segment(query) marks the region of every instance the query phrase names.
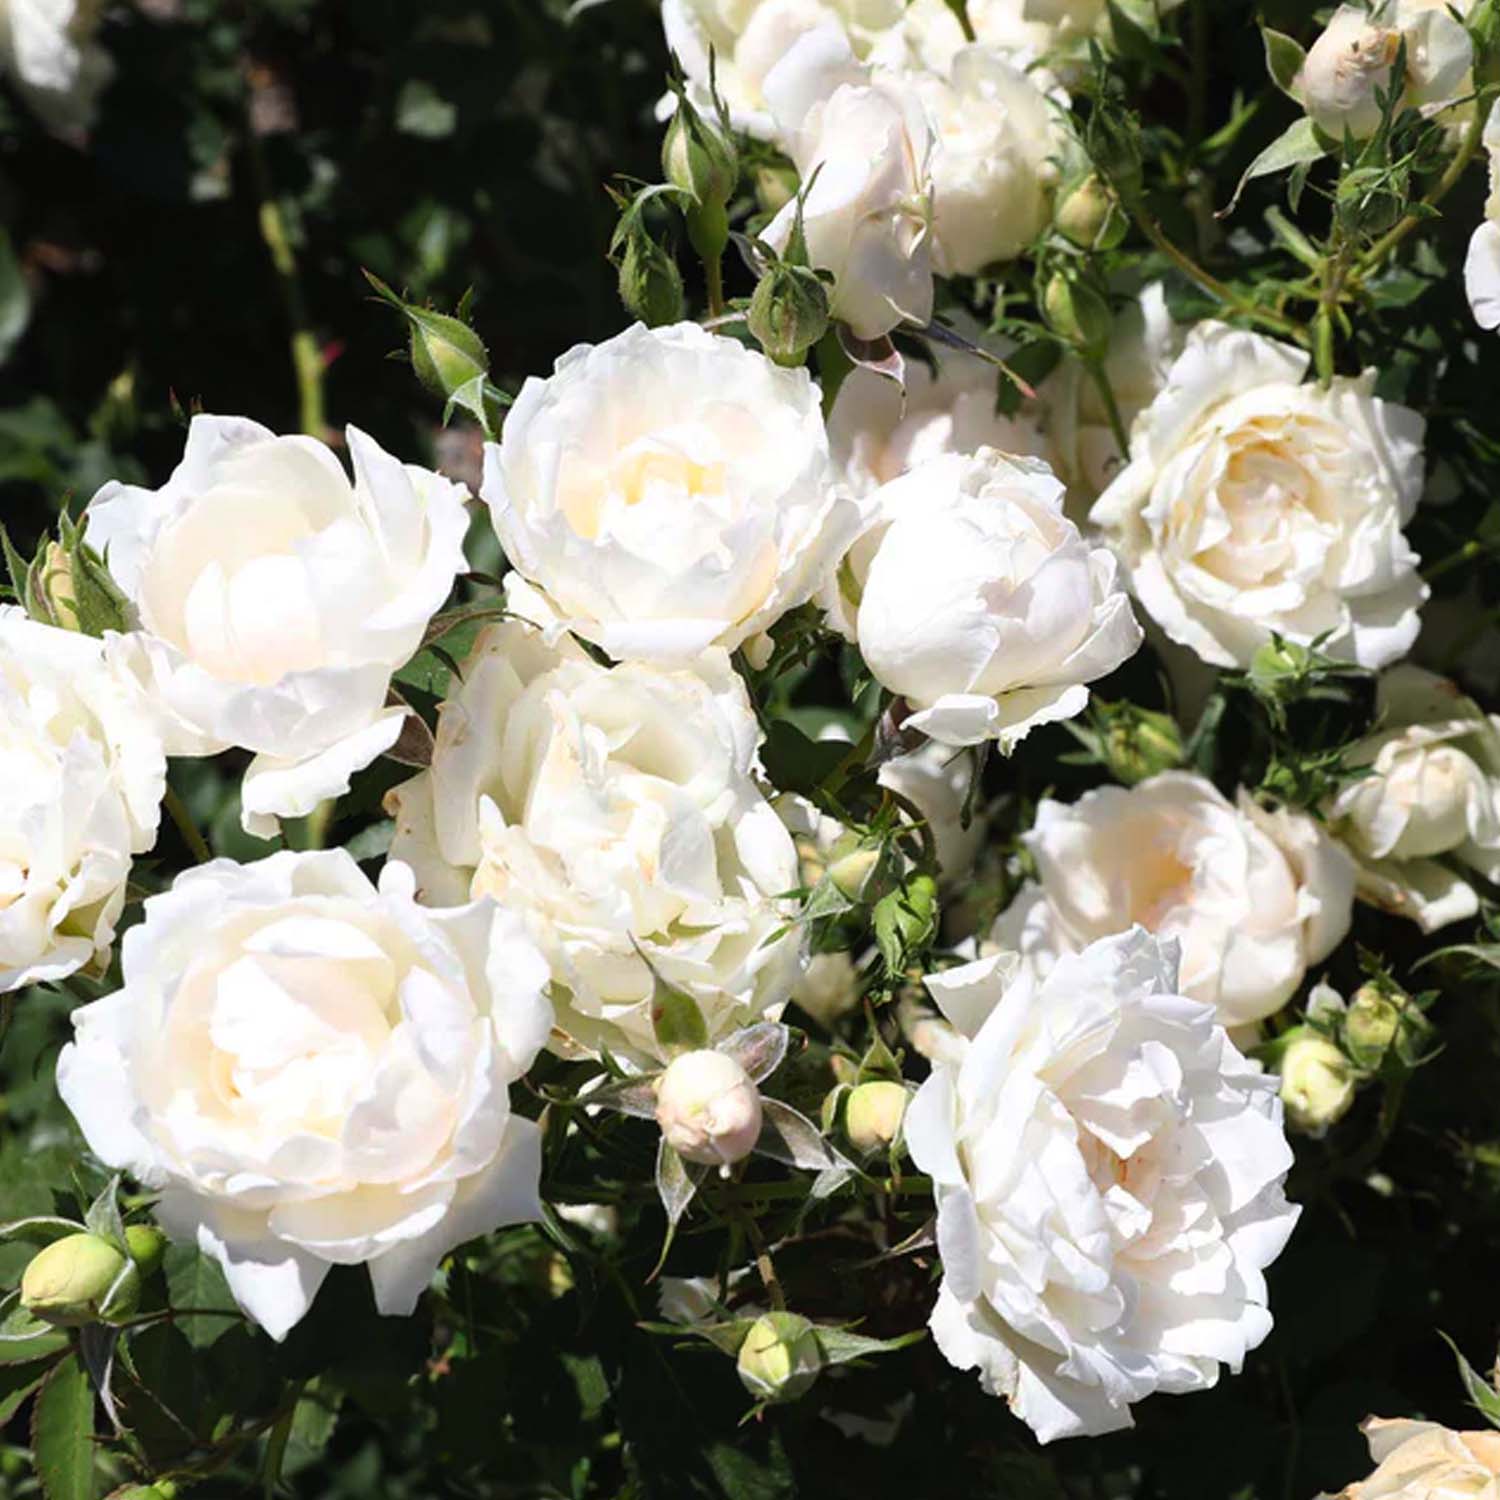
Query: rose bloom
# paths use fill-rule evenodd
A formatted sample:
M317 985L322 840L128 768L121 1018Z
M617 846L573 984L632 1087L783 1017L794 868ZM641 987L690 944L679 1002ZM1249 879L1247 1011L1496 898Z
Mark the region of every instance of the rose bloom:
M1049 223L1056 167L1052 159L1061 146L1051 104L1041 89L997 48L978 45L964 48L954 57L948 78L931 73L915 75L912 85L931 119L935 137L931 163L935 267L945 275L975 275L991 264L1019 256Z
M947 454L921 464L871 497L869 527L842 563L836 578L841 600L829 615L837 623L853 622L853 632L872 675L914 708L906 724L947 745L960 746L996 739L1007 752L1035 727L1080 713L1089 699L1086 683L1113 671L1136 650L1142 637L1107 550L1089 547L1061 510L1062 486L1043 463L983 449L972 455Z
M98 98L115 73L112 61L94 39L103 8L102 0L0 0L0 70L9 76L26 102L51 130L66 131L91 128L97 111Z
M1378 731L1348 751L1345 764L1370 773L1347 784L1326 809L1331 827L1358 860L1358 894L1385 910L1415 920L1426 933L1478 913L1479 897L1461 871L1468 868L1487 882L1500 881L1500 717L1487 714L1446 679L1407 663L1386 671L1378 684Z
M1340 142L1346 133L1355 140L1366 139L1377 131L1382 115L1378 94L1391 90L1393 65L1404 42L1406 53L1406 77L1396 109L1415 108L1430 116L1472 91L1473 46L1465 26L1449 13L1447 0L1384 0L1372 10L1354 4L1341 4L1309 51L1291 87L1316 127Z
M807 35L782 64L772 102L779 132L804 184L801 211L809 263L833 276L829 312L862 339L877 339L905 321L926 325L933 312L932 132L926 109L916 90L903 79L858 68L846 40L821 31ZM786 250L799 210L795 199L782 208L762 236L779 253Z
M773 139L778 131L767 97L767 86L774 90L773 72L800 38L812 31L830 29L862 51L876 34L898 20L904 0L662 0L662 19L668 48L679 60L697 106L711 110L711 75L735 128L760 139Z
M1046 437L1042 452L1067 487L1066 512L1081 526L1086 524L1090 507L1128 460L1113 429L1097 382L1090 376L1082 360L1067 354L1038 390ZM1171 318L1161 282L1152 283L1125 304L1115 316L1104 363L1105 373L1127 436L1136 417L1149 406L1163 386L1182 347L1184 332Z
M31 621L17 606L0 606L0 993L64 977L88 965L106 963L125 898L133 855L148 851L155 841L167 770L161 744L133 689L107 663L100 640Z
M278 853L248 866L220 859L181 874L167 893L146 899L145 920L123 939L123 988L72 1013L76 1036L58 1058L58 1087L95 1154L160 1194L154 1212L165 1230L219 1260L238 1303L277 1340L306 1313L331 1264L366 1264L381 1313L409 1315L442 1257L463 1242L507 1223L539 1218L540 1131L510 1112L508 1088L530 1066L551 1029L547 966L516 915L490 900L435 913L416 904L410 871L389 862L376 889L345 851Z
M1095 504L1090 519L1106 531L1130 573L1132 590L1168 635L1213 665L1243 667L1274 632L1305 645L1322 637L1322 650L1365 667L1381 667L1409 650L1419 628L1418 610L1429 594L1401 528L1411 519L1423 491L1423 418L1409 408L1373 396L1374 374L1334 379L1328 389L1302 382L1310 361L1304 351L1211 321L1194 327L1162 390L1133 424L1130 461Z
M1109 785L1087 793L1072 805L1043 799L1025 843L1035 859L1039 879L1026 885L994 925L991 941L1022 953L1039 972L1098 938L1136 924L1181 944L1181 991L1214 1009L1220 1024L1237 1028L1276 1012L1295 994L1308 968L1331 953L1350 927L1354 882L1353 863L1312 818L1287 811L1266 812L1245 792L1232 804L1206 779L1191 772L1162 773L1127 789Z
M108 654L134 679L157 711L169 755L210 755L235 746L255 752L242 786L243 823L252 834L274 837L278 818L300 816L349 789L349 777L395 744L406 710L386 705L392 674L418 650L427 626L466 565L462 545L467 525L464 489L426 470L398 462L358 429L347 428L354 484L330 449L310 436L277 436L250 420L199 415L191 422L183 460L158 491L112 482L98 491L87 511L87 537L136 609L139 629L107 638Z
M1377 1470L1368 1477L1323 1500L1500 1500L1500 1434L1490 1430L1457 1432L1433 1423L1415 1420L1370 1418L1363 1426Z
M651 1066L661 1061L651 1015L655 975L694 996L713 1042L745 1024L778 1015L803 967L803 936L791 923L796 905L782 898L800 884L793 839L757 784L758 728L742 684L721 652L704 658L695 672L667 672L631 662L606 670L566 638L553 647L521 622L507 622L480 633L455 694L441 709L432 767L389 794L396 825L392 854L414 865L426 900L437 905L490 894L523 914L548 957L558 988L558 1024L572 1046Z
M1466 293L1476 321L1483 330L1490 331L1500 327L1500 101L1496 101L1486 121L1483 138L1489 159L1489 194L1485 206L1485 219L1475 230L1470 240L1464 268Z
M579 345L560 359L550 379L529 378L508 415L500 444L487 444L483 493L505 551L517 573L507 585L516 613L586 637L615 657L689 662L712 644L733 649L809 598L858 525L857 507L834 489L818 392L805 369L783 369L742 344L687 323L652 330L638 325L598 346Z
M1025 415L1005 416L997 410L999 371L980 357L947 351L937 357L935 370L915 359L905 363L904 386L863 366L852 369L839 386L828 417L828 433L834 464L844 482L858 495L865 496L927 460L948 453L972 453L984 446L1015 454L1042 456L1045 444L1033 421Z
M927 986L960 1038L952 1061L939 1061L906 1112L905 1134L915 1165L932 1177L938 1212L937 1240L944 1276L930 1324L938 1348L956 1368L977 1370L985 1391L1002 1396L1042 1441L1131 1427L1131 1405L1155 1392L1184 1393L1212 1387L1223 1364L1235 1372L1272 1328L1263 1270L1280 1252L1298 1216L1281 1191L1292 1157L1283 1132L1276 1083L1238 1053L1208 1007L1178 994L1176 946L1136 927L1066 956L1040 981L1012 955L997 955L927 977Z

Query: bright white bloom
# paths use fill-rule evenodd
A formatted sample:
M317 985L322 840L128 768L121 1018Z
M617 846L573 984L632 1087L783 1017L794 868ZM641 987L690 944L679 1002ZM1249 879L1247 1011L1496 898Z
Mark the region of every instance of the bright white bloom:
M1404 663L1383 674L1378 689L1378 732L1353 748L1345 758L1351 767L1370 767L1370 774L1349 783L1327 809L1331 828L1357 858L1359 895L1386 910L1417 921L1426 933L1478 913L1478 896L1463 874L1465 868L1491 882L1500 881L1500 717L1488 715L1446 679Z
M425 629L464 567L465 491L430 471L398 462L356 427L346 429L355 482L325 444L306 436L277 436L251 420L199 415L192 420L182 461L158 491L112 482L98 491L87 512L87 542L106 556L110 571L137 611L139 629L107 640L110 657L135 678L160 719L169 755L209 755L233 746L256 752L242 787L243 822L252 834L274 836L278 818L306 815L324 800L348 790L350 776L393 746L406 710L386 704L391 677L420 647Z
M455 696L441 709L432 767L389 795L397 826L391 852L415 866L425 900L439 904L490 894L525 915L548 957L558 989L558 1026L575 1045L652 1066L660 1059L651 1016L653 973L693 996L715 1041L747 1023L777 1016L802 968L803 938L787 926L796 908L782 897L800 884L792 837L756 783L758 729L742 684L721 652L704 657L694 672L666 672L631 662L606 670L565 637L554 647L516 621L480 633Z
M986 958L928 977L927 986L964 1043L953 1062L938 1063L906 1113L905 1133L915 1164L934 1181L944 1278L930 1324L939 1349L957 1368L977 1370L985 1390L1004 1397L1042 1441L1130 1427L1132 1404L1155 1392L1184 1393L1213 1387L1223 1364L1235 1373L1272 1327L1263 1272L1283 1247L1298 1215L1281 1190L1293 1157L1283 1133L1275 1083L1235 1050L1210 1008L1177 994L1176 947L1135 928L1065 957L1040 981L1011 954Z
M1391 90L1393 65L1403 41L1406 49L1405 90L1396 108L1417 108L1425 115L1433 115L1469 92L1474 48L1465 26L1450 13L1446 0L1384 0L1372 10L1356 4L1341 4L1309 51L1292 87L1315 125L1338 141L1347 134L1357 141L1374 134L1381 121L1381 109L1377 94Z
M681 64L697 106L712 109L709 89L712 57L714 81L735 128L761 139L774 139L777 128L767 96L775 91L777 68L800 39L813 31L829 32L862 52L871 39L898 20L905 0L662 0L662 17L667 44Z
M1080 359L1067 355L1039 389L1046 435L1044 454L1068 487L1067 510L1082 526L1091 506L1127 461L1112 426L1101 390ZM1128 436L1136 417L1149 406L1166 383L1170 369L1183 348L1184 330L1170 318L1163 285L1156 281L1126 302L1114 319L1103 371L1117 406L1123 429Z
M1362 1427L1377 1468L1367 1479L1353 1484L1327 1500L1500 1500L1500 1433L1490 1430L1458 1432L1427 1421L1371 1418Z
M972 453L986 446L1013 454L1043 456L1045 444L1033 421L1025 415L1006 416L997 411L999 373L995 366L976 356L946 352L939 356L935 372L919 360L906 362L905 387L864 367L854 367L840 385L828 417L828 434L835 465L844 481L857 495L866 495L925 461L947 453Z
M773 100L779 131L807 189L801 204L809 263L834 277L830 311L860 338L877 339L904 321L927 325L933 312L931 128L923 101L906 81L858 69L846 42L825 32L805 37L783 66ZM764 232L766 242L781 252L792 235L798 205L787 203Z
M1043 798L1026 842L1037 864L1039 881L1027 885L997 922L990 938L1003 948L1019 951L1042 973L1062 956L1134 924L1180 943L1182 991L1214 1009L1221 1024L1236 1028L1276 1012L1295 994L1309 966L1329 955L1349 929L1354 888L1353 863L1312 818L1286 811L1266 812L1245 792L1232 804L1205 778L1188 772L1165 772L1129 789L1106 785L1067 805Z
M762 1128L762 1105L756 1085L739 1061L725 1052L698 1049L674 1058L656 1083L656 1118L666 1143L687 1161L721 1167L739 1161L753 1150Z
M1483 139L1489 157L1490 191L1485 207L1485 219L1476 229L1471 237L1464 268L1466 292L1475 318L1480 327L1488 331L1500 328L1500 100L1496 101L1486 121Z
M103 0L0 0L0 68L11 77L19 91L47 126L53 130L86 129L93 124L100 93L114 75L113 62L95 40Z
M736 341L687 323L652 330L638 325L598 346L579 345L560 359L550 379L528 379L506 419L501 443L487 445L483 494L516 575L507 584L516 612L539 623L571 629L616 657L689 662L713 644L732 650L810 597L859 524L857 506L834 489L818 392L805 369L783 369Z
M957 747L995 739L1007 751L1035 727L1080 713L1088 701L1087 683L1114 670L1136 650L1142 638L1108 550L1089 547L1061 510L1062 486L1043 463L983 449L972 455L946 455L927 461L873 495L870 527L839 568L838 583L862 653L874 677L914 707L908 725L945 744Z
M1418 609L1429 595L1403 531L1422 495L1424 418L1409 408L1375 397L1373 370L1356 379L1336 377L1328 389L1303 381L1310 361L1305 351L1212 321L1194 327L1162 390L1134 423L1130 461L1096 503L1090 519L1109 533L1140 601L1170 637L1214 665L1244 667L1273 631L1305 645L1324 635L1323 651L1367 667L1380 667L1408 651L1419 629Z
M489 900L437 913L416 904L410 871L388 862L377 890L345 851L276 854L248 866L220 859L179 875L170 891L145 901L145 920L123 939L123 988L73 1013L76 1036L58 1058L58 1087L96 1155L160 1193L154 1212L166 1231L219 1260L238 1303L274 1338L280 1339L307 1311L331 1264L367 1264L379 1311L409 1315L442 1257L464 1241L509 1223L539 1218L540 1131L511 1113L508 1088L531 1065L552 1025L547 966L515 914Z
M66 976L89 964L106 961L124 903L132 855L146 852L155 842L166 769L161 744L129 685L108 666L100 640L33 622L15 606L0 606L0 993Z
M929 73L915 75L912 85L930 117L935 136L931 161L935 265L942 274L973 275L995 262L1013 259L1024 251L1048 223L1057 168L1053 160L1062 147L1050 101L1034 81L996 48L975 44L956 54L948 78Z

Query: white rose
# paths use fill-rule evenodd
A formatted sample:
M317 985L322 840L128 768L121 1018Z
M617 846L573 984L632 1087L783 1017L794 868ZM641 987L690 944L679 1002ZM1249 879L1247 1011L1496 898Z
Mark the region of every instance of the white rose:
M1008 453L1042 456L1045 444L1033 421L1026 415L1005 416L997 410L997 368L976 356L953 352L939 355L935 372L919 360L907 361L904 386L861 366L853 368L841 383L828 416L828 433L834 463L845 483L858 495L864 496L929 459L948 453L971 453L984 446Z
M305 436L277 436L252 421L201 415L192 420L182 461L158 491L111 482L98 491L87 512L87 542L101 552L138 615L139 629L107 639L108 654L136 680L159 716L169 755L208 755L236 746L255 752L241 788L244 826L264 838L275 835L278 818L304 815L348 789L350 776L391 747L401 731L405 710L386 705L391 677L419 648L425 629L465 565L462 545L467 522L464 489L424 469L398 462L357 428L347 428L355 483L325 444Z
M1433 1423L1415 1420L1370 1418L1362 1427L1377 1468L1366 1480L1352 1484L1330 1500L1460 1500L1500 1500L1500 1434L1493 1431L1454 1431Z
M688 323L650 330L639 324L599 346L578 346L560 359L550 379L528 379L507 417L500 443L487 445L483 496L516 574L507 584L517 614L589 638L615 657L689 662L712 644L733 649L809 598L858 525L857 506L834 489L818 392L805 369L783 369L737 342Z
M1500 100L1496 100L1486 121L1483 139L1489 158L1490 190L1485 207L1485 219L1475 230L1470 240L1464 268L1466 293L1475 319L1481 328L1490 331L1500 328Z
M26 101L52 130L88 129L93 124L99 96L114 74L113 62L94 39L103 7L100 0L0 0L0 69L9 74Z
M931 163L935 267L945 275L974 275L993 263L1013 259L1024 251L1048 223L1056 168L1052 160L1061 148L1050 101L1032 79L995 48L977 45L965 48L952 59L951 76L917 75L912 84L928 113L935 137Z
M965 1044L954 1063L939 1063L906 1112L905 1134L914 1162L933 1178L944 1279L930 1324L940 1352L959 1369L976 1369L986 1391L1003 1396L1041 1441L1130 1427L1132 1404L1157 1391L1176 1394L1213 1387L1223 1364L1235 1372L1272 1328L1263 1270L1280 1252L1298 1216L1281 1191L1292 1157L1283 1132L1275 1082L1238 1054L1210 1009L1178 994L1175 947L1136 928L1066 957L1040 982L1010 955L987 958L927 978L928 987Z
M1378 687L1378 732L1351 749L1345 760L1353 768L1369 767L1369 774L1348 784L1328 807L1330 826L1357 858L1360 895L1388 911L1416 920L1426 933L1478 913L1478 896L1462 873L1467 868L1489 882L1500 881L1500 717L1487 715L1448 680L1407 663L1385 672Z
M1336 377L1328 389L1302 382L1310 361L1305 351L1213 322L1194 327L1161 392L1134 423L1129 463L1097 501L1090 518L1107 532L1129 571L1132 590L1169 636L1213 665L1243 667L1274 632L1305 645L1323 636L1322 650L1366 667L1383 666L1409 649L1419 629L1418 610L1429 594L1402 530L1422 497L1424 419L1412 409L1373 396L1374 371L1356 379Z
M656 1119L666 1143L687 1161L724 1168L748 1155L759 1138L762 1122L762 1105L756 1085L739 1061L730 1055L712 1050L696 1050L674 1057L656 1083Z
M711 111L710 74L735 128L759 139L773 140L779 132L767 94L774 92L776 70L801 38L814 31L828 32L863 53L880 33L898 21L904 0L662 0L662 18L668 49L679 59L696 106ZM663 114L673 107L669 96L660 108Z
M838 1020L858 1007L861 992L859 972L851 955L843 950L814 955L792 992L792 999L810 1017L830 1031Z
M1416 108L1429 116L1469 92L1468 76L1473 64L1473 46L1465 27L1448 12L1446 0L1385 0L1373 10L1350 4L1340 5L1308 53L1291 87L1318 128L1335 139L1363 139L1375 133L1382 117L1378 94L1392 88L1392 68L1403 42L1406 49L1406 85L1396 108Z
M837 576L862 654L874 677L916 709L907 724L953 747L997 739L1006 752L1035 727L1080 713L1089 699L1086 683L1113 671L1136 650L1142 637L1107 550L1089 547L1061 510L1062 486L1043 463L983 449L973 455L947 455L927 461L872 496L872 527L846 558Z
M218 859L179 876L170 891L145 901L145 920L123 939L123 988L73 1013L76 1036L58 1058L58 1087L96 1155L160 1193L155 1212L166 1231L219 1260L238 1303L277 1340L305 1314L331 1265L367 1263L379 1311L410 1314L441 1258L459 1244L502 1225L539 1217L540 1131L510 1112L508 1088L531 1064L551 1029L547 966L515 914L488 900L437 913L416 904L410 871L387 863L377 891L346 852L278 853L249 866Z
M391 852L415 866L426 899L440 904L490 893L525 915L549 959L559 988L558 1025L573 1043L649 1066L660 1060L651 1015L655 973L696 999L713 1041L748 1023L777 1015L802 969L803 939L785 895L800 884L792 838L757 784L757 725L742 684L721 652L704 658L695 672L666 672L631 662L606 670L566 638L554 648L516 621L480 633L454 696L441 710L432 767L389 795L397 826Z
M807 36L781 68L772 100L780 133L807 189L801 200L808 261L833 276L830 313L863 339L880 338L905 320L926 326L933 311L931 131L924 105L912 85L888 75L873 76L856 67L847 45L825 32ZM784 206L764 232L765 241L780 253L790 240L798 210L795 199Z
M1100 388L1081 360L1067 355L1039 387L1046 437L1044 454L1068 487L1067 508L1070 517L1084 525L1090 507L1128 459L1121 451ZM1103 370L1126 434L1139 414L1149 406L1163 386L1182 347L1185 332L1170 318L1163 285L1156 281L1125 303L1114 320Z
M1329 955L1349 929L1354 888L1353 862L1309 816L1261 810L1244 791L1233 805L1206 778L1187 772L1165 772L1128 789L1107 785L1069 805L1043 798L1026 842L1036 862L1039 880L1026 886L996 923L990 938L1004 948L1020 951L1039 972L1098 938L1136 924L1180 943L1182 992L1214 1008L1220 1023L1235 1028L1275 1013L1295 994L1309 966Z
M63 977L107 957L124 903L132 856L147 851L155 842L166 769L162 746L130 686L107 665L100 640L33 622L17 607L0 605L0 993Z

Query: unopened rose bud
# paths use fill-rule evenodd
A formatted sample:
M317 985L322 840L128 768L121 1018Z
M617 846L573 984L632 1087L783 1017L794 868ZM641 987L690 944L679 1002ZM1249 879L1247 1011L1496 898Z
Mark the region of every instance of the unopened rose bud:
M668 1144L688 1161L724 1167L749 1155L760 1134L763 1110L756 1086L739 1062L726 1054L710 1050L696 1050L675 1058L657 1083L656 1119Z
M41 568L35 578L40 606L46 613L51 623L62 629L79 630L79 609L71 562L64 548L56 540L47 543Z
M838 891L851 902L861 902L871 893L872 882L882 862L882 851L877 847L857 846L847 852L837 853L828 865L828 878Z
M1126 216L1114 195L1098 175L1091 173L1064 188L1057 199L1054 220L1057 230L1072 243L1086 250L1103 250L1115 248L1124 237L1128 224Z
M1344 1021L1344 1039L1352 1058L1363 1067L1378 1067L1398 1035L1404 1006L1401 999L1375 984L1367 983L1357 990L1351 1000Z
M1339 141L1347 134L1357 141L1372 135L1383 117L1377 95L1391 88L1391 70L1401 44L1401 33L1397 29L1375 23L1362 11L1347 5L1338 10L1306 56L1293 87L1316 127Z
M696 110L682 94L663 143L663 170L668 180L692 199L684 211L689 240L699 255L708 260L721 256L728 242L728 222L726 206L737 185L739 170L738 154L731 134Z
M1309 1134L1321 1135L1347 1112L1354 1099L1355 1081L1350 1063L1339 1048L1316 1033L1309 1032L1291 1041L1282 1055L1280 1063L1280 1093L1289 1124Z
M908 1093L903 1085L894 1081L878 1080L861 1084L850 1093L845 1108L845 1131L851 1144L860 1151L869 1154L888 1148L900 1132L908 1101Z
M1086 283L1059 271L1052 275L1043 293L1042 310L1049 327L1084 354L1101 357L1107 349L1113 321L1107 302L1101 294Z
M753 177L758 206L762 213L772 217L794 198L800 185L799 175L794 167L788 163L773 163L756 166Z
M618 267L618 288L621 301L630 314L649 327L667 326L682 321L685 303L682 277L675 260L642 226L626 236Z
M79 1232L53 1242L34 1256L23 1273L20 1291L20 1304L37 1317L60 1327L81 1326L98 1321L105 1311L113 1318L132 1311L139 1295L139 1274L119 1250L94 1234ZM108 1295L120 1283L112 1299Z
M836 1021L857 1007L860 995L859 974L849 954L843 951L815 954L792 993L792 999L807 1015L830 1030Z
M149 1276L160 1266L168 1243L161 1231L151 1225L135 1224L126 1227L125 1232L126 1247L141 1276Z
M426 309L411 308L408 314L411 327L409 348L412 367L424 387L433 394L445 400L487 373L489 364L487 350L476 332L458 318Z
M810 267L792 265L782 261L770 268L758 282L747 311L748 326L767 354L778 364L792 366L802 363L807 350L821 339L829 326L829 302L826 287Z
M771 1312L759 1318L747 1334L738 1354L738 1371L741 1381L752 1396L767 1402L789 1402L803 1395L816 1380L824 1360L813 1325L800 1315L784 1312Z
M1111 771L1124 785L1133 785L1165 771L1181 767L1185 755L1180 731L1175 721L1167 714L1132 707L1112 717L1104 734L1104 749Z

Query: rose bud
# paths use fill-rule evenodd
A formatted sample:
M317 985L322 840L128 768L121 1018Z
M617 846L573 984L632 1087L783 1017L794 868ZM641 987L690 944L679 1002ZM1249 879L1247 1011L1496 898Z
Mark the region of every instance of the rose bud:
M1349 1061L1338 1047L1315 1033L1307 1032L1291 1041L1281 1058L1279 1069L1281 1079L1280 1094L1289 1124L1309 1135L1321 1136L1348 1111L1355 1095L1355 1082Z
M1370 136L1378 128L1382 113L1376 94L1391 87L1391 68L1400 45L1401 33L1395 28L1374 23L1364 13L1346 5L1338 11L1308 53L1296 81L1306 111L1320 130L1340 141L1346 132L1356 140Z
M851 1092L846 1105L844 1122L846 1135L853 1146L868 1155L890 1146L900 1132L908 1101L908 1093L903 1085L893 1081L880 1080L863 1083Z
M668 1144L685 1160L724 1167L748 1155L761 1133L762 1109L759 1093L743 1066L732 1057L712 1050L696 1050L676 1057L664 1072L657 1085L656 1119Z
M813 1325L800 1315L784 1312L771 1312L762 1316L754 1323L741 1346L738 1357L738 1370L741 1381L749 1392L760 1400L779 1403L795 1400L807 1391L815 1381L822 1365L823 1358Z
M108 1298L108 1315L117 1316L132 1311L138 1297L139 1274L118 1249L91 1233L79 1232L55 1241L36 1254L24 1270L20 1290L20 1304L37 1317L59 1327L77 1327L101 1320ZM119 1284L112 1299L108 1294Z

